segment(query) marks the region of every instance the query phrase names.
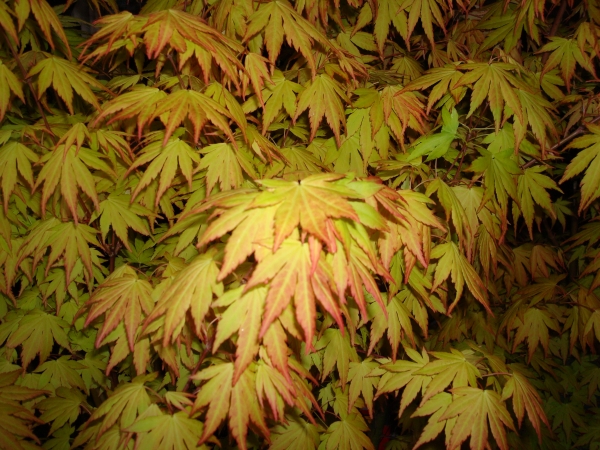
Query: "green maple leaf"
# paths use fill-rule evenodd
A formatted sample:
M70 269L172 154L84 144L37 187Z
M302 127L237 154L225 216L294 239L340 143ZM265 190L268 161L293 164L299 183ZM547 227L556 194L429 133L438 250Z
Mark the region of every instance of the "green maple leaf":
M518 202L517 184L515 176L521 174L521 170L517 164L512 158L515 152L511 149L503 150L495 153L482 149L479 149L482 155L474 161L468 170L473 171L478 174L484 174L485 194L482 202L486 202L495 196L499 203L503 214L505 215L508 208L508 201L509 197Z
M187 267L177 273L174 279L165 291L153 310L146 319L145 327L164 315L164 324L163 347L175 341L180 333L185 320L186 313L190 310L196 334L200 335L203 325L203 320L209 309L214 294L223 295L223 284L216 281L219 270L214 259L214 250L207 253L200 255L193 259Z
M104 318L101 329L96 338L96 346L99 347L104 338L117 327L119 323L124 322L130 351L133 352L139 325L143 319L142 311L147 316L154 307L154 301L152 297L152 286L148 281L139 278L137 272L128 266L124 265L114 272L102 283L96 288L86 305L89 310L85 324L87 326L104 313Z
M521 427L525 413L527 411L527 416L530 420L541 443L542 435L541 423L544 423L550 429L550 425L542 406L542 400L539 394L526 377L521 372L518 365L513 364L509 366L512 370L512 375L504 386L502 393L502 400L512 398L513 409L518 420L519 429Z
M414 374L419 375L434 376L427 386L421 405L425 404L430 398L446 389L452 383L453 388L460 388L468 385L473 386L477 386L476 379L481 376L478 368L469 361L463 353L452 348L450 352L432 352L430 353L438 359L429 363Z
M158 186L155 199L155 208L159 204L163 195L171 185L179 170L191 188L192 181L193 170L193 163L200 163L200 156L189 144L182 140L177 138L171 138L168 143L156 141L151 143L144 148L141 154L130 167L128 173L145 164L150 163L132 194L132 200L136 198L139 193L160 175Z
M19 98L23 102L25 102L24 96L21 83L17 77L11 72L9 68L0 61L0 120L3 119L10 103L11 92ZM2 11L0 11L0 16L2 15Z
M131 203L131 195L112 192L106 199L99 203L99 211L94 213L89 221L91 222L100 216L100 228L102 235L102 239L105 240L109 230L111 228L127 249L131 251L128 236L128 228L146 236L150 236L150 231L148 225L148 221L142 218L154 217L154 213L148 209L136 203Z
M250 16L244 39L244 43L260 32L264 31L264 37L270 63L274 66L279 55L285 37L288 44L297 50L305 57L314 76L316 72L316 63L312 49L315 42L320 44L327 49L332 46L326 37L308 21L282 1L274 1L262 4L255 13Z
M403 1L401 8L410 8L408 16L408 30L407 34L410 38L419 19L426 35L429 39L431 45L435 45L434 37L433 24L436 23L445 33L444 17L440 8L445 9L445 3L434 0L417 0L416 2L410 1Z
M564 174L559 183L562 183L579 174L585 170L585 174L581 182L581 200L579 208L580 213L585 209L590 206L592 202L600 196L600 156L600 126L588 123L587 128L591 133L578 138L569 144L568 148L584 149L577 154L569 164L566 169Z
M130 382L120 384L98 408L92 414L88 422L100 421L100 425L96 432L98 438L101 436L118 421L121 428L126 428L134 423L137 417L145 411L151 404L151 400L148 394L148 389L144 384L150 382L156 378L157 372L136 377Z
M350 414L341 420L332 423L328 428L326 432L327 439L326 450L338 449L345 450L360 450L364 449L371 450L375 450L371 441L364 432L369 429L364 420L359 414Z
M208 193L212 192L214 186L218 183L221 191L240 188L244 180L243 174L244 156L239 149L236 150L231 144L225 143L218 143L202 148L201 153L204 154L198 168L200 170L207 169L206 178L206 188Z
M457 416L457 420L452 429L452 433L449 444L449 448L458 448L470 435L470 449L475 450L483 450L489 446L488 439L488 423L495 441L501 450L509 450L505 427L515 431L512 419L499 394L491 390L484 390L472 387L453 388L453 400L439 420L446 420Z
M566 84L567 90L571 92L571 81L575 71L576 63L590 72L596 78L595 71L588 55L583 52L578 42L574 39L568 39L557 36L551 36L550 42L546 43L543 47L538 50L539 53L546 52L552 52L547 60L543 70L542 76L554 68L560 65L562 77Z
M453 109L451 113L446 109L442 109L442 115L443 125L440 133L436 133L419 139L413 143L413 147L410 151L409 161L428 154L426 161L428 161L442 157L450 150L450 146L456 137L459 123L457 110Z
M24 437L32 440L39 444L39 440L31 430L31 425L43 422L35 416L31 410L21 405L19 401L32 399L44 394L48 394L48 391L44 391L31 389L24 386L18 386L14 384L21 375L21 371L11 371L0 374L0 446L7 449L11 449L24 450L26 447L20 444L26 443L32 445L31 443L20 439Z
M159 118L165 124L165 133L163 141L163 146L167 145L168 140L172 134L182 123L186 119L190 121L194 131L193 138L194 144L198 142L202 130L207 122L209 122L219 129L233 142L235 141L231 130L228 123L229 119L235 120L238 125L241 129L245 128L242 123L233 116L228 109L206 95L196 91L183 89L175 92L160 100L156 104L156 108L148 120L151 121L155 118Z
M193 409L194 411L208 406L204 425L205 427L200 442L204 442L213 434L224 419L229 415L229 426L232 434L241 449L247 450L246 436L250 419L264 433L268 433L263 417L263 413L260 409L255 386L256 380L255 373L247 368L242 374L235 385L232 385L234 369L233 363L221 363L212 365L193 376L194 380L206 381L197 394Z
M53 422L49 434L52 434L66 423L73 424L79 416L83 404L85 408L85 396L77 390L63 387L59 387L56 391L56 396L43 400L35 405L43 412L40 419L46 423Z
M286 414L287 424L279 424L271 429L272 434L271 450L316 450L319 444L320 434L323 430L321 426L306 422L303 418L296 414Z
M409 405L417 396L420 392L424 392L432 377L429 375L422 375L417 373L429 363L429 356L424 348L420 355L416 350L409 348L405 348L406 354L413 361L405 360L400 360L382 365L381 368L384 372L380 379L377 389L375 399L385 393L397 392L404 387L401 399L399 413L399 418Z
M66 349L70 349L69 341L65 330L69 328L69 324L53 315L48 314L38 309L34 309L24 316L19 323L18 329L11 333L6 343L9 348L15 348L20 345L22 346L21 357L22 366L26 368L36 355L39 355L39 362L44 363L51 353L54 342Z
M105 119L107 116L114 115L107 124L135 117L138 128L138 138L142 138L142 132L145 125L152 120L158 103L168 96L165 92L157 88L142 86L135 86L132 91L118 96L105 104L101 112L95 120L94 125Z
M547 189L555 189L562 193L553 179L541 173L546 169L540 166L526 168L517 180L517 192L519 200L519 205L525 219L532 241L533 239L533 230L532 230L534 215L534 202L544 208L553 219L556 217L552 205L551 199Z
M439 258L436 269L432 290L434 290L451 275L456 291L456 295L455 299L448 309L448 313L453 310L462 295L465 283L470 291L479 302L491 313L491 310L488 303L488 295L485 285L473 267L459 249L454 243L446 243L436 246L431 253L431 258L435 259Z
M345 115L343 102L348 102L348 100L342 86L327 74L323 74L317 76L305 86L305 89L300 93L294 119L295 121L303 111L309 109L309 117L311 128L310 140L314 139L323 116L334 133L337 144L340 145L340 124L345 126Z
M84 368L78 362L70 359L70 356L62 356L55 360L47 361L36 368L35 372L42 372L38 382L42 386L51 386L56 389L62 387L70 389L77 388L87 393L83 380L77 370Z
M263 133L266 133L270 126L275 120L283 108L289 117L294 117L296 112L296 94L302 91L302 86L292 81L286 79L283 73L279 70L275 70L271 78L272 83L266 85L265 89L262 90L261 95L264 101L262 120L263 128ZM259 96L250 98L243 106L246 113L252 112L260 105L254 101L259 99Z
M325 348L325 352L323 358L323 370L321 374L322 381L330 374L335 364L341 381L345 385L348 379L350 368L350 364L354 362L358 363L359 359L355 349L350 343L350 339L347 333L343 335L338 329L329 328L324 332L322 337L317 342L315 349L317 350Z
M403 6L404 2L397 0L383 0L378 4L377 13L374 24L374 33L379 53L383 53L389 32L391 22L406 42L409 36L407 18Z
M381 308L374 299L366 308L372 321L371 327L369 352L371 352L387 330L388 340L392 348L392 357L395 359L400 342L407 336L414 345L415 338L411 322L412 315L402 300L407 297L409 291L405 290L393 297L386 303L387 317L381 313Z
M358 216L346 198L360 196L354 191L346 187L341 183L333 183L342 176L334 174L321 174L308 177L299 182L291 182L275 180L262 180L261 184L265 187L265 191L258 195L254 201L251 207L261 207L273 205L278 205L275 215L275 232L273 248L275 251L298 225L331 247L335 247L333 241L326 233L323 224L330 218L347 218L358 221Z
M44 92L52 85L53 88L65 103L70 113L73 114L73 91L99 111L100 106L94 93L91 88L104 89L103 85L92 76L87 73L84 68L62 58L51 55L46 55L46 58L39 61L29 72L28 76L33 76L37 75L37 96L41 97Z
M4 206L4 211L7 212L10 198L15 189L19 173L32 188L35 185L31 164L38 162L39 157L31 149L24 145L15 141L9 141L0 148L0 170L1 184ZM0 107L0 116L2 112Z
M530 361L538 345L541 344L547 355L549 342L549 328L560 333L560 328L557 320L551 313L546 310L532 307L527 309L523 315L516 334L513 345L513 352L520 343L527 339L528 345L528 361Z
M506 63L495 62L493 63L470 63L462 65L460 69L465 69L470 71L463 75L453 87L456 88L461 86L473 84L470 109L467 117L471 116L487 97L488 99L497 130L501 123L505 105L509 107L518 119L523 120L523 114L520 101L515 88L520 88L524 90L528 90L527 85L512 73L518 66Z
M39 222L22 244L20 250L20 261L33 254L34 258L33 264L34 268L44 254L47 248L51 248L46 265L46 277L50 271L51 267L62 257L66 276L65 286L70 285L72 272L76 263L80 260L86 270L85 275L90 279L94 276L93 265L99 265L98 261L93 258L90 245L101 246L96 238L97 231L91 227L73 222L61 222L53 217L44 221Z
M260 261L253 273L246 286L246 290L263 283L269 282L269 289L265 302L265 310L260 331L260 337L264 336L270 324L283 313L290 303L293 296L296 317L304 332L305 342L311 343L315 332L316 306L315 300L317 297L327 310L335 310L339 308L333 300L327 275L324 271L324 263L313 265L309 244L299 242L296 232L291 238L286 239L276 252L270 254Z
M125 430L126 432L135 433L139 436L135 443L144 449L164 449L168 450L205 448L209 448L205 446L198 447L197 444L202 434L203 426L202 422L189 417L188 413L181 411L172 415L159 412L153 416L147 417L147 413L139 418Z
M227 310L220 316L214 343L215 351L227 339L237 332L238 338L236 345L236 355L234 377L234 384L238 380L240 375L247 367L258 352L258 338L267 291L266 287L257 287L242 293L243 286L232 291L229 291L212 304L212 308L228 306Z
M424 90L435 84L429 95L426 112L429 113L436 102L446 95L449 90L456 103L464 96L466 87L456 86L463 74L458 64L449 64L443 67L430 69L421 76L410 82L402 91Z
M381 365L370 357L360 362L350 362L348 376L351 381L349 390L348 413L351 413L354 405L360 394L363 398L368 409L370 417L373 417L373 401L374 395L373 390L379 381L379 377L375 376L371 376L371 372L376 369Z
M47 154L40 160L45 164L37 177L35 189L39 188L43 182L41 205L44 216L46 208L46 203L60 182L60 191L75 221L78 222L78 216L79 188L90 198L97 210L99 206L95 180L89 168L99 170L110 176L115 176L114 172L102 159L101 154L92 150L83 147L78 150L74 145L67 147L60 145L54 151Z

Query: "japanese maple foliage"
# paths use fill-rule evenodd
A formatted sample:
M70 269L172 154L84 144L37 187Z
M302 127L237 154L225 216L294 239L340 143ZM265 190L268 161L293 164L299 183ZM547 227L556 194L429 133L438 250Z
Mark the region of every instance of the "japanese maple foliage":
M4 0L0 6L0 449L156 450L210 448L326 450L341 449L600 449L599 367L600 313L600 114L598 69L600 53L600 2L596 0L273 0L152 0L146 1L78 0L60 4L46 0ZM91 25L81 23L82 9L98 19Z

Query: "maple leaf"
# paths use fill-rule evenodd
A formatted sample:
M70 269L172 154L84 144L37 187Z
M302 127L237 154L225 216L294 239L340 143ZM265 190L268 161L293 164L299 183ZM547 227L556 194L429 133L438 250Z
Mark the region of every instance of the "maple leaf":
M319 350L325 348L325 352L323 358L323 369L321 376L323 381L329 375L335 364L341 381L345 386L349 375L350 367L351 362L358 362L358 356L355 349L350 343L350 339L347 333L343 335L338 329L329 328L323 334L317 343L314 349Z
M295 121L304 110L309 109L309 116L311 128L310 141L315 138L320 123L323 117L325 117L334 134L337 144L340 145L340 124L345 125L345 118L343 101L348 102L346 95L341 86L332 78L326 74L322 74L317 76L305 86L305 89L300 93L294 118Z
M269 85L273 85L274 83L269 74L267 65L268 61L263 57L256 53L248 53L245 58L244 64L246 69L247 77L243 79L243 83L244 91L247 87L249 81L250 82L254 91L254 92L263 108L265 107L262 91L265 85L265 81L269 81Z
M490 314L492 314L488 301L487 288L473 267L454 243L448 243L435 246L430 256L434 259L439 258L436 269L432 290L434 290L451 275L456 291L456 295L455 299L448 309L448 314L452 311L462 295L465 283L474 296L484 307Z
M34 185L34 181L31 163L36 163L39 159L38 155L25 145L15 141L10 141L0 148L0 172L2 192L4 204L4 211L7 212L10 198L15 189L19 173L32 188ZM0 108L0 121L2 112Z
M521 170L513 159L514 151L510 149L505 150L495 153L489 152L488 150L480 149L481 156L474 161L468 169L484 176L485 192L482 202L485 203L495 196L501 207L501 212L505 218L508 207L508 201L509 197L518 202L517 184L515 176L521 174Z
M171 138L168 143L156 141L145 146L140 155L130 167L128 173L145 164L150 163L141 178L131 196L132 202L135 197L156 178L160 175L155 201L155 207L158 205L165 191L169 188L179 169L181 173L187 181L190 188L192 183L193 163L200 163L200 158L198 153L194 151L190 145L181 139Z
M403 2L399 0L383 0L378 4L376 17L374 24L374 33L379 53L383 53L385 45L389 32L391 22L401 35L406 42L409 36L407 19ZM356 26L360 25L358 21Z
M124 323L130 351L133 352L136 339L136 333L139 325L143 318L142 311L147 316L155 304L151 297L152 287L148 281L139 278L137 272L128 266L122 266L96 288L86 305L89 310L85 324L86 327L101 315L105 315L102 327L96 338L96 346L99 347L101 343L108 334L115 329L120 322Z
M333 422L328 428L326 432L327 440L327 444L325 448L328 450L338 449L353 450L360 450L364 449L371 450L375 450L371 441L364 432L368 431L368 427L362 417L358 414L351 414L338 421Z
M520 101L515 88L519 88L525 91L529 90L526 84L515 76L512 72L519 67L508 63L495 62L496 63L470 63L459 66L464 70L469 70L456 83L453 88L473 84L470 109L467 117L471 116L487 97L490 105L490 109L493 115L497 131L501 123L505 105L508 106L519 120L523 121L523 113Z
M128 382L120 384L109 396L92 414L89 419L88 423L101 420L100 425L96 432L98 438L101 436L118 421L121 428L126 428L134 423L137 417L145 411L151 404L151 400L145 383L150 382L156 378L157 373L141 375Z
M110 115L115 115L107 122L110 124L117 121L121 121L133 117L137 117L138 138L141 138L143 129L146 124L152 121L156 115L154 113L159 102L168 96L165 92L157 88L142 86L135 86L131 91L121 95L103 105L103 109L94 122L94 126ZM179 120L183 120L182 116Z
M0 25L4 30L15 42L19 41L18 35L10 11L10 7L8 3L2 3L0 6Z
M453 109L451 113L447 109L442 109L442 116L443 124L441 132L435 134L420 138L413 143L413 147L410 151L409 161L428 154L426 161L442 157L448 152L452 143L457 136L457 132L459 123L457 110Z
M579 174L585 170L585 174L581 182L581 200L579 208L580 213L585 209L590 206L592 202L600 196L600 177L598 176L600 169L600 130L600 126L588 123L587 128L591 133L580 137L576 139L568 145L568 148L585 149L578 153L568 165L559 183L562 183Z
M259 404L254 387L255 375L248 369L244 371L236 384L232 386L234 367L232 363L221 363L212 365L193 376L194 379L205 382L198 392L194 404L193 410L196 411L208 405L203 433L199 443L206 441L216 430L222 421L229 415L229 426L234 437L240 448L246 450L246 435L250 420L264 432L268 433L260 411L255 405Z
M243 124L230 113L228 109L218 103L206 95L192 90L181 89L161 99L156 102L156 107L151 116L149 116L148 121L158 118L162 121L165 126L165 133L163 141L163 146L167 145L169 138L175 130L185 119L189 120L192 125L194 132L193 136L194 144L198 142L202 130L208 121L223 132L231 141L236 143L228 123L229 119L233 120L243 129Z
M543 69L542 76L554 68L560 65L562 77L566 84L567 90L571 92L571 81L575 71L575 67L576 63L590 72L595 78L596 76L594 68L587 54L582 51L578 43L575 39L568 39L557 36L551 36L550 42L546 43L543 47L538 50L539 53L552 52L546 62Z
M396 392L404 387L401 399L398 417L400 417L407 407L417 396L420 392L424 392L431 379L431 375L422 375L418 373L424 367L429 363L429 356L424 348L420 355L416 350L409 348L405 348L406 354L413 361L405 360L400 360L384 364L380 367L384 372L377 386L376 399L384 393Z
M443 67L435 68L430 69L421 76L407 84L401 91L425 90L435 84L429 95L426 112L428 115L435 103L443 97L449 91L456 104L464 96L466 87L456 85L463 75L458 64L448 64Z
M372 318L369 352L370 353L386 331L388 339L392 348L392 358L395 359L400 342L407 336L414 345L415 338L411 322L412 315L405 305L402 301L402 297L408 296L408 291L403 291L390 299L386 304L387 316L383 315L380 308L375 301L371 302L368 306L369 318Z
M432 193L436 192L439 201L446 213L446 220L452 219L452 222L461 242L465 242L469 238L473 232L473 223L479 223L475 212L475 216L470 221L466 210L461 202L456 190L449 186L442 179L438 178L427 186L426 195L430 197ZM475 211L478 209L480 202L477 202L474 208Z
M221 191L238 188L241 187L244 180L242 170L244 163L244 156L230 144L226 143L218 143L202 148L201 152L205 154L202 159L198 168L200 170L207 169L206 180L207 192L212 192L214 186L219 182L219 186Z
M131 251L128 236L128 228L146 236L150 236L147 220L143 220L142 217L152 217L154 213L141 205L131 202L131 196L127 194L113 192L106 199L99 203L99 211L94 213L90 219L90 223L100 216L100 228L102 235L102 239L105 240L110 227L127 249Z
M183 448L188 449L196 449L199 438L202 434L203 425L200 421L190 418L186 412L181 411L171 415L156 411L156 415L143 414L133 424L124 430L129 433L134 433L138 435L136 442L141 448L174 450Z
M263 180L259 183L267 189L257 196L252 205L254 207L263 207L273 205L278 205L275 215L275 231L273 248L274 252L299 224L304 231L312 234L331 248L336 247L331 238L326 232L323 225L330 218L347 218L358 221L358 216L350 204L345 198L359 196L356 192L346 187L341 183L333 183L343 176L332 174L311 175L300 182L292 182L273 180Z
M428 385L422 399L421 406L435 395L443 391L451 382L454 389L463 387L468 385L473 386L477 386L476 379L481 376L479 369L466 358L465 354L452 348L450 352L431 352L429 353L439 359L428 363L418 371L415 372L416 375L423 375L434 376Z
M38 309L34 309L20 319L18 329L11 333L6 343L7 347L12 348L22 345L21 358L23 367L27 367L37 354L39 356L39 364L44 363L49 356L55 342L62 347L66 349L70 349L69 341L65 330L70 327L65 321L53 315L48 314Z
M470 446L471 450L484 450L488 445L488 423L495 441L501 450L509 450L505 427L515 431L512 419L499 394L491 390L484 390L472 387L461 387L452 389L453 397L452 401L439 420L446 420L457 416L453 429L448 448L455 449L460 448L461 444L470 436L471 437Z
M3 119L10 103L10 98L11 92L19 98L23 102L25 102L22 86L18 78L11 72L9 68L0 61L0 120ZM3 13L0 9L0 15Z
M555 181L542 173L545 169L540 166L536 166L525 169L522 174L518 176L517 183L517 192L519 200L519 205L525 219L532 241L533 239L533 232L532 228L534 216L534 202L546 209L552 218L556 217L552 205L551 199L547 189L555 189L562 193Z
M11 371L0 374L0 445L7 449L15 449L22 450L26 448L20 444L28 443L27 447L32 446L33 443L20 439L24 437L29 438L39 444L40 442L31 429L31 425L44 423L35 416L31 410L21 405L18 401L33 399L43 394L47 394L48 391L36 390L14 384L20 376L21 371Z
M250 16L244 39L244 43L260 32L264 31L264 38L270 62L274 67L279 54L285 37L288 44L300 52L307 61L314 77L316 73L316 63L312 49L315 42L327 49L330 45L328 39L309 22L285 3L281 1L274 1L261 4L256 12Z
M38 175L34 190L40 187L43 182L41 208L44 215L47 201L60 182L60 191L71 213L76 224L78 220L77 206L78 202L78 186L93 202L97 210L99 206L94 177L88 168L100 170L110 176L114 175L114 171L103 161L98 153L83 147L78 150L73 145L68 148L60 144L54 151L47 154L40 160L45 164Z
M217 282L218 269L214 258L214 252L198 255L187 267L177 273L175 278L163 293L161 298L145 321L144 328L160 317L164 315L164 329L163 346L167 346L170 342L174 342L181 331L187 311L190 310L196 334L201 335L202 326L204 317L207 313L214 294L219 295L223 294L223 284Z
M77 388L88 393L82 378L76 370L84 368L78 362L70 359L70 356L65 355L57 359L46 361L35 369L35 372L42 372L39 381L40 386L51 387L55 389L62 387L70 389Z
M70 285L72 270L79 259L86 270L85 275L90 279L94 276L93 265L99 263L93 259L91 245L100 246L96 238L97 231L91 227L73 222L61 222L53 218L40 222L35 229L22 244L19 251L20 255L18 266L27 257L34 253L34 268L48 248L52 248L46 264L46 277L54 263L62 257L66 276L66 285Z
M265 311L260 329L260 337L264 336L272 322L279 317L289 304L293 296L296 317L304 332L305 342L311 343L315 330L316 309L315 296L323 303L327 310L332 302L326 303L322 300L331 298L329 284L321 282L323 278L327 279L322 263L315 266L311 257L311 251L308 244L299 242L297 235L286 239L276 252L270 254L260 261L246 285L246 291L262 283L269 281L269 289L265 302Z
M402 147L404 144L404 134L408 126L424 135L423 121L425 114L423 110L424 106L416 95L412 92L408 92L404 90L399 86L386 86L383 90L379 91L372 89L363 88L354 90L354 93L360 97L352 103L355 108L369 108L372 132L374 136L382 127L385 123Z
M228 306L227 310L220 316L213 346L215 350L227 339L237 332L238 338L236 345L236 352L235 369L233 379L234 385L248 366L258 352L258 337L267 291L266 287L256 287L243 293L243 286L232 291L229 291L212 304L212 308Z
M286 414L287 424L279 424L271 429L272 435L271 450L316 450L319 444L319 434L323 431L321 426L306 422L303 418L296 414Z
M550 425L542 406L542 401L539 394L524 375L519 370L519 365L513 364L509 366L512 370L512 375L505 385L502 391L502 401L512 397L512 403L515 414L517 416L519 429L521 427L525 411L530 420L538 436L540 443L542 439L542 434L541 423L544 423L550 429Z
M28 76L33 76L37 75L37 96L40 97L51 85L60 97L65 103L70 113L73 114L73 90L84 100L92 105L97 110L101 109L97 99L91 88L104 89L103 85L90 75L81 67L66 60L52 55L47 55L46 59L39 61L29 72Z
M446 5L445 3L432 0L419 0L415 2L403 2L401 8L403 9L409 6L410 10L408 15L407 32L407 36L410 37L413 32L417 22L420 20L422 26L432 46L435 45L433 29L433 24L436 23L445 32L444 18L440 9L440 5L444 10Z
M350 362L348 376L351 381L349 390L348 413L351 413L354 405L360 393L369 411L369 416L373 418L373 389L379 381L379 377L371 376L371 372L381 365L377 362L372 360L372 358L368 358L360 362Z
M27 6L22 5L18 12L23 14L23 17L19 17L19 28L21 30L25 17L29 15L29 11L32 12L45 38L50 45L52 49L55 49L55 44L53 38L53 32L57 35L64 45L68 58L71 59L71 49L62 24L59 18L54 10L46 0L29 0L18 3L26 3ZM24 13L22 8L26 8L26 13Z
M560 333L560 328L556 319L546 310L533 307L526 310L518 324L518 330L515 336L513 346L513 352L518 345L526 339L528 343L528 361L530 361L538 345L541 343L546 355L548 351L549 339L549 328Z

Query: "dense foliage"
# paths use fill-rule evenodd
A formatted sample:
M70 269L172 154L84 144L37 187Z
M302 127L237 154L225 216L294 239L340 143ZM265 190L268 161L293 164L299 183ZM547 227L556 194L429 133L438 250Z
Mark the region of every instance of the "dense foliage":
M600 102L596 69L600 52L600 2L596 0L295 0L150 0L141 4L103 0L88 0L95 25L81 23L85 0L58 6L43 0L2 0L0 10L0 449L166 449L223 448L324 449L535 449L600 448L599 366L600 312Z

